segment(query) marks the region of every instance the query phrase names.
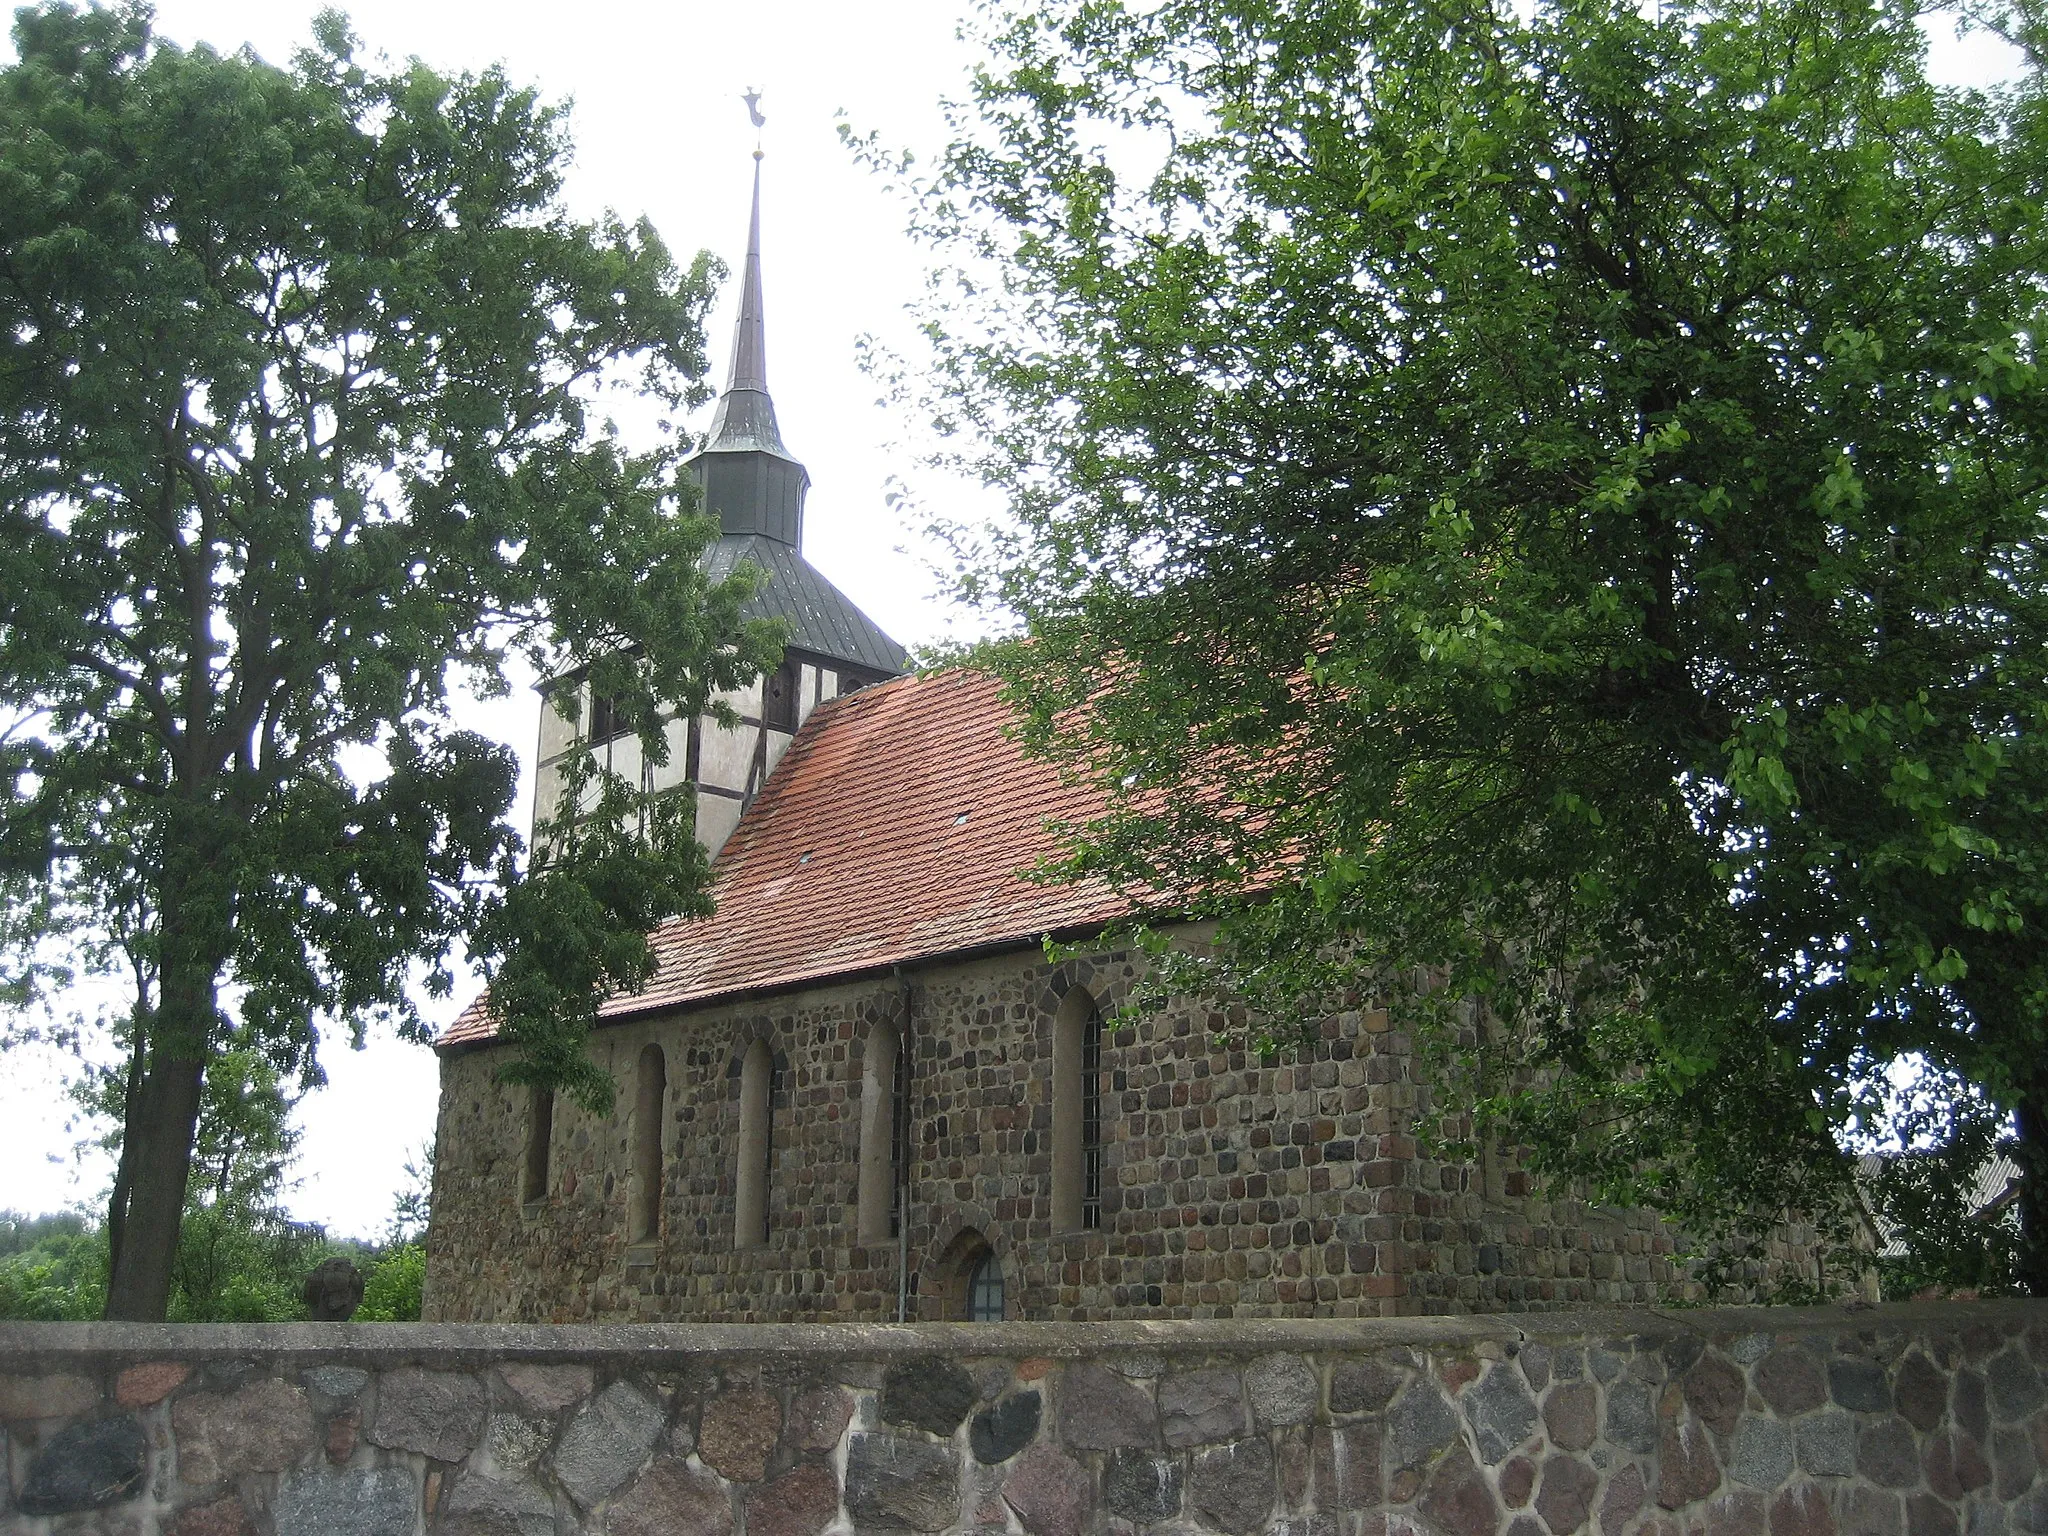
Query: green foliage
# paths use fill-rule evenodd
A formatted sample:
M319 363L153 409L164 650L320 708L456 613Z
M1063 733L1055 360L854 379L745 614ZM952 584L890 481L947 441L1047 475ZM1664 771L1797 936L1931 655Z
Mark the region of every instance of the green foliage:
M2021 1233L2017 1203L2006 1198L2012 1148L2005 1116L1981 1095L1949 1076L1924 1074L1897 1109L1895 1119L1910 1143L1923 1140L1927 1143L1888 1157L1865 1159L1867 1195L1876 1223L1886 1240L1876 1263L1886 1299L1908 1299L1931 1289L1940 1294L2006 1295L2021 1292Z
M435 1146L428 1142L404 1164L405 1181L394 1194L393 1209L382 1248L368 1252L364 1299L355 1319L359 1321L419 1321L426 1264L426 1238L429 1225Z
M432 1191L436 1156L436 1144L432 1141L423 1144L403 1163L403 1182L394 1194L392 1213L387 1225L386 1243L393 1246L422 1243L430 1224Z
M43 1246L49 1241L73 1238L84 1234L91 1225L82 1214L75 1212L50 1213L33 1216L10 1210L0 1210L0 1259L10 1258Z
M305 1316L302 1288L307 1273L329 1255L329 1246L319 1227L292 1222L279 1211L232 1200L227 1202L196 1202L188 1206L181 1228L168 1320L192 1322L254 1322L295 1320Z
M12 1320L81 1321L97 1317L105 1300L105 1244L82 1216L70 1212L28 1218L8 1211L0 1216L0 1318Z
M365 1297L356 1321L418 1321L425 1266L424 1245L418 1241L377 1246L330 1240L318 1226L294 1223L274 1209L195 1202L184 1215L167 1318L183 1322L274 1322L306 1320L303 1286L309 1272L331 1256L350 1259L365 1273ZM104 1227L88 1225L76 1216L36 1218L48 1227L34 1243L0 1257L0 1320L91 1320L99 1316L106 1300L107 1244Z
M2017 1119L2029 1191L2021 1274L2048 1292L2048 612L2039 555L2048 437L2040 364L2048 134L2032 9L1991 17L2029 48L2017 83L1984 93L1934 85L1914 0L1486 4L1043 0L994 23L973 107L921 205L931 233L1002 269L932 314L942 423L973 431L979 470L1010 495L1010 522L960 533L968 594L1022 618L1030 639L988 651L1024 708L1030 742L1105 785L1113 804L1057 872L1112 879L1154 913L1219 919L1214 949L1156 948L1163 988L1248 1005L1257 1047L1301 1042L1330 999L1364 991L1390 1000L1435 1066L1433 1135L1452 1146L1496 1137L1553 1183L1665 1210L1696 1236L1707 1282L1754 1281L1766 1232L1790 1211L1816 1219L1845 1279L1863 1226L1843 1140L1898 1141L1876 1086L1889 1064L1915 1053Z
M424 1244L418 1241L396 1245L383 1251L365 1276L364 1300L354 1320L405 1322L419 1320L426 1260Z
M279 1204L300 1135L289 1119L296 1100L285 1093L272 1063L256 1051L232 1047L207 1064L195 1144L195 1169L173 1259L167 1317L174 1321L286 1321L304 1317L302 1287L306 1273L336 1248L317 1226L292 1221ZM0 1220L0 1252L18 1256L0 1260L0 1317L97 1317L106 1297L110 1247L108 1229L76 1213ZM73 1097L90 1124L107 1127L95 1143L118 1154L124 1143L125 1070L89 1073L73 1085Z
M193 1126L196 1064L243 1050L308 1083L325 1021L359 1032L379 1015L424 1039L408 986L415 964L445 994L450 946L467 938L527 1077L604 1098L581 1044L604 996L645 976L649 928L699 904L707 870L684 805L659 808L586 758L572 771L594 790L538 875L524 869L511 817L515 757L453 723L453 691L503 692L515 656L543 674L589 668L660 760L659 707L694 711L775 661L777 631L739 618L752 573L712 586L698 564L714 525L697 514L680 447L631 453L589 408L601 389L624 384L675 408L704 397L702 323L719 269L708 254L680 267L647 223L574 220L560 199L568 147L563 112L494 71L457 76L367 64L333 12L288 67L155 39L142 4L86 11L51 2L15 13L16 62L0 70L0 904L0 990L30 997L37 941L80 934L135 983L139 1074L124 1089L134 1181L116 1189L128 1218L113 1288L121 1308L159 1308ZM646 818L652 833L626 858L623 827Z
M330 1239L318 1225L295 1222L277 1204L298 1133L266 1111L251 1112L249 1097L211 1091L199 1141L221 1160L208 1165L182 1220L167 1316L172 1321L294 1321L307 1316L302 1287L308 1274L330 1256L348 1258L365 1274L365 1296L357 1321L418 1321L425 1267L425 1234L432 1163L430 1148L407 1163L407 1183L395 1193L389 1234L379 1245ZM0 1319L85 1320L99 1316L107 1295L107 1229L74 1212L31 1217L0 1211ZM232 1069L220 1071L208 1086L237 1082Z
M273 1061L247 1041L246 1033L224 1028L221 1053L206 1063L194 1147L193 1195L217 1203L239 1203L256 1209L274 1201L287 1168L296 1156L300 1133L289 1121L301 1095L289 1093ZM90 1143L118 1156L124 1143L128 1070L90 1064L72 1084L69 1093L88 1124L99 1128ZM133 1030L117 1026L117 1041L133 1053Z

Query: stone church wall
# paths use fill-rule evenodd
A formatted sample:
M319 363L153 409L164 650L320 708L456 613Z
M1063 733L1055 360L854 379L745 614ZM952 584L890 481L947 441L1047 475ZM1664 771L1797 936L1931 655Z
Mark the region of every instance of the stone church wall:
M2048 1529L2048 1307L2021 1301L1834 1310L1713 1309L1354 1321L741 1327L0 1324L0 1536L1017 1536L1964 1536L2037 1536Z
M1052 1019L1069 987L1088 987L1107 1015L1138 980L1134 961L1116 954L1052 966L1035 950L919 970L908 977L913 1062L905 1315L912 1320L963 1316L961 1256L992 1247L1003 1274L1007 1317L1038 1320L1400 1314L1650 1303L1686 1293L1670 1235L1652 1215L1534 1200L1513 1167L1459 1166L1424 1157L1409 1132L1418 1098L1407 1039L1380 1012L1352 1011L1329 1017L1313 1054L1269 1065L1211 1042L1224 1019L1182 1006L1102 1036L1102 1207L1099 1231L1055 1232L1050 1201ZM445 1056L425 1316L442 1321L720 1321L895 1320L899 1309L899 1242L855 1240L863 1051L870 1029L901 1014L904 982L888 976L605 1026L592 1047L619 1087L614 1112L598 1117L556 1101L545 1197L521 1203L528 1093L497 1082L501 1047ZM742 1057L759 1038L775 1062L766 1244L737 1248L734 1233ZM659 1224L653 1242L631 1242L636 1061L651 1042L665 1053Z

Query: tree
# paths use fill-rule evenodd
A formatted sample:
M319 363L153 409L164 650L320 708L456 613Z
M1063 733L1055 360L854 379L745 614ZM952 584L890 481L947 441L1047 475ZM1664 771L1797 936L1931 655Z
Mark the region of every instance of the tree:
M1906 1114L1932 1114L1940 1121L1931 1146L1899 1155L1864 1159L1871 1205L1887 1240L1879 1250L1878 1267L1887 1299L1906 1299L1932 1289L1938 1294L2010 1294L2021 1234L2006 1187L2010 1166L1997 1155L2004 1128L1994 1106L1976 1094L1956 1094L1950 1084L1941 1101L1909 1109Z
M1038 746L1102 782L1112 802L1062 867L1115 878L1153 913L1220 918L1215 952L1160 951L1161 985L1248 1003L1262 1045L1293 1041L1334 992L1367 987L1402 1007L1437 1068L1438 1136L1493 1136L1603 1199L1658 1205L1737 1267L1786 1211L1808 1211L1844 1243L1860 1218L1843 1141L1885 1137L1883 1073L1912 1063L2010 1116L2025 1169L2023 1281L2048 1294L2048 623L2040 558L2048 418L2039 357L2048 143L2035 12L1987 17L2021 47L2025 68L2010 86L1964 91L1930 83L1917 0L1545 0L1531 9L1463 0L1168 0L1146 7L1045 0L998 25L956 143L924 187L925 228L966 255L960 302L935 313L941 426L974 433L969 458L1010 496L1011 521L961 538L972 596L1020 617L1029 641L992 648Z
M105 1268L100 1233L90 1229L84 1217L74 1212L30 1217L11 1211L0 1212L0 1320L83 1321L97 1315L104 1304Z
M196 1135L196 1162L179 1231L166 1316L175 1321L284 1321L304 1315L300 1291L305 1275L329 1246L319 1226L293 1221L279 1204L299 1136L288 1120L295 1103L264 1054L231 1044L207 1063ZM0 1317L81 1320L101 1313L120 1237L110 1221L93 1226L74 1214L14 1220L15 1242L0 1241ZM79 1145L120 1149L131 1071L127 1066L90 1071L72 1085L71 1094L95 1130L109 1128Z
M703 398L702 322L718 271L705 254L681 270L646 223L578 222L563 210L564 116L495 72L453 77L362 63L342 19L328 12L290 68L163 43L135 3L107 11L50 4L16 13L17 63L0 72L0 697L0 882L15 943L69 911L124 930L136 959L138 1068L126 1104L107 1315L161 1318L169 1297L207 1064L228 1046L264 1055L281 1079L316 1075L320 1033L384 1017L423 1038L407 983L415 964L445 994L450 944L468 934L525 1074L601 1099L608 1085L581 1050L600 997L645 976L645 931L668 914L702 908L706 868L683 801L649 810L644 842L623 832L639 791L585 765L579 801L540 871L522 873L509 812L515 759L451 720L453 692L505 690L512 657L545 672L588 666L658 760L662 705L693 709L774 661L776 635L738 616L750 579L709 586L698 565L711 525L694 513L676 449L631 454L589 408L602 388L629 382L673 407Z
M394 1194L393 1209L383 1242L365 1276L364 1300L356 1318L362 1321L418 1321L421 1317L435 1152L435 1145L430 1142L418 1149L404 1164L405 1181Z
M409 1157L382 1240L334 1239L320 1225L293 1220L282 1204L299 1137L288 1121L298 1097L287 1094L268 1061L258 1052L232 1049L208 1061L197 1137L196 1162L179 1238L166 1317L175 1321L292 1321L306 1318L305 1280L325 1259L344 1258L359 1266L366 1288L356 1321L417 1321L420 1316L433 1153L430 1143ZM114 1235L107 1224L93 1225L78 1211L32 1217L0 1210L0 1319L82 1320L98 1315L104 1306ZM112 1126L100 1144L119 1146L125 1100L125 1070L94 1073L72 1087L73 1096L98 1125Z

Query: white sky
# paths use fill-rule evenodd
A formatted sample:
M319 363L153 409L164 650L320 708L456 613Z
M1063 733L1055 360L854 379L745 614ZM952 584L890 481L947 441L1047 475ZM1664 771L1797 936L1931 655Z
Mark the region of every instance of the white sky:
M552 0L359 0L346 7L367 51L421 59L446 72L503 63L514 80L572 100L577 151L568 197L581 213L647 214L680 257L708 247L737 269L743 253L753 133L737 95L757 86L767 118L763 234L769 373L784 437L814 478L806 519L806 554L891 634L910 646L959 635L939 603L918 536L926 507L958 517L981 492L920 470L913 461L918 425L877 402L878 387L857 366L857 343L864 334L913 357L918 347L904 308L919 292L927 254L903 238L903 206L839 144L839 113L858 131L878 130L885 144L929 149L943 142L942 97L964 95L969 51L954 35L965 0L892 0L882 7L804 0L591 0L571 8ZM374 1235L384 1224L408 1154L432 1138L436 1104L436 1062L427 1049L377 1037L360 1053L339 1044L322 1055L331 1085L307 1099L292 1211L342 1234ZM33 1211L99 1199L110 1172L101 1159L73 1160L60 1059L19 1050L0 1060L0 1206ZM227 50L245 42L278 63L310 35L308 0L158 0L159 32L183 44L203 40ZM2008 66L2000 48L1981 36L1959 44L1945 33L1935 36L1936 74L1953 82L1984 80ZM530 757L539 715L530 695L475 709L471 723ZM710 327L715 370L722 380L735 282Z

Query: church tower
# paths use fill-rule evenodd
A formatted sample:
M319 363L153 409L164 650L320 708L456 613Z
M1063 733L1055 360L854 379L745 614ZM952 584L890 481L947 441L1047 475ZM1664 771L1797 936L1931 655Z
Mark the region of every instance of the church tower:
M540 730L535 806L554 804L561 761L583 730L609 755L613 772L640 777L648 789L695 788L699 839L715 855L805 719L819 702L906 672L909 660L901 647L803 557L802 540L809 473L784 445L768 385L760 250L761 156L757 149L747 247L729 374L702 449L688 461L708 511L719 519L721 533L703 557L710 579L721 581L746 561L767 577L745 610L747 616L780 619L788 638L779 669L722 699L742 718L738 728L728 729L709 716L668 722L668 763L644 764L638 738L615 727L605 700L581 697L574 722L544 704ZM546 694L570 682L564 678L543 688Z
M760 161L756 159L747 250L727 385L717 404L705 447L690 461L711 510L718 514L725 537L742 538L757 535L800 550L804 501L810 484L808 473L783 444L772 398L768 392L760 256Z

